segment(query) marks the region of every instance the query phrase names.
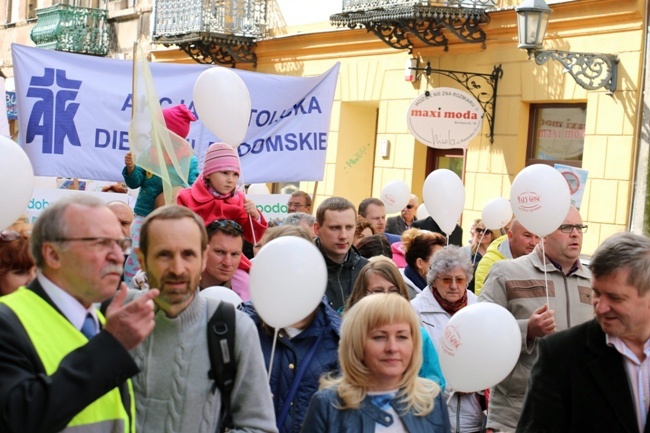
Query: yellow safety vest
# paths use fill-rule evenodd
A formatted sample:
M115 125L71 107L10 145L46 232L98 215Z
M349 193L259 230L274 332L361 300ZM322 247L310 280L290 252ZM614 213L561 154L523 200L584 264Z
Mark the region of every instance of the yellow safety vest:
M16 292L0 298L0 303L6 304L16 315L21 322L38 354L48 375L54 374L63 358L71 352L87 343L88 339L65 318L43 299L32 291L25 288L19 288ZM131 381L127 380L130 397L130 417L125 408L118 388L113 389L89 405L74 417L62 432L71 433L112 433L116 432L135 433L135 400ZM101 313L97 312L99 320L103 324L105 320Z

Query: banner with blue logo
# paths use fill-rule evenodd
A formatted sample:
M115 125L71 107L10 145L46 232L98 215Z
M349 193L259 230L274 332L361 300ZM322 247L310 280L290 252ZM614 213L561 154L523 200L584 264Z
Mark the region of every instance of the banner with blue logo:
M98 180L121 181L125 155L129 150L128 133L131 116L133 62L46 50L13 44L12 51L20 133L19 142L29 156L36 176L59 176ZM251 116L245 140L238 148L242 166L242 180L247 183L314 181L323 179L330 119L339 68L339 63L317 77L290 77L235 70L248 87L252 103ZM192 65L149 63L162 108L183 103L196 114L192 98L193 87L197 78L209 65ZM201 163L209 144L218 140L199 120L192 123L188 139Z

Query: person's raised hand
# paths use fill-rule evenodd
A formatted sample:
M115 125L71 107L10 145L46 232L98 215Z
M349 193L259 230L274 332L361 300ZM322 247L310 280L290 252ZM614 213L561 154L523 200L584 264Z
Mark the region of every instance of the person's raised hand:
M127 174L130 174L135 168L135 164L133 160L133 156L131 152L127 152L124 159L125 165L127 169Z
M153 300L160 292L156 289L152 289L146 292L141 296L124 305L123 304L127 294L127 287L125 283L122 283L116 295L108 306L106 312L106 322L104 328L107 332L111 333L127 350L131 350L141 343L154 329L154 304Z
M255 204L252 200L246 198L244 206L246 213L256 220L260 220L260 215L258 210Z
M549 309L547 304L544 304L543 306L534 311L528 323L527 335L529 339L540 337L554 333L556 328L555 319L554 320L555 311Z

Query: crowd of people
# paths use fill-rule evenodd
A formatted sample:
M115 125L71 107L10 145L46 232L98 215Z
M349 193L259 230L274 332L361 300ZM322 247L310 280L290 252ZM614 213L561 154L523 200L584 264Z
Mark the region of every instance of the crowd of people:
M500 230L487 230L480 220L474 221L469 241L463 245L460 226L447 236L430 216L420 222L415 216L418 199L414 195L398 216L387 218L384 203L374 197L355 205L344 197L328 197L312 212L312 197L302 191L293 192L287 204L290 213L281 226L269 227L265 217L237 186L241 171L235 149L221 142L209 147L202 171L192 184L178 190L177 204L155 204L161 192L157 183L143 184L134 212L126 205L81 194L59 200L47 208L32 226L21 220L0 233L0 431L15 433L81 432L178 433L216 432L346 432L427 433L647 431L650 362L650 239L625 232L612 236L597 249L588 270L579 260L586 227L577 208L571 208L561 226L541 240L515 220ZM439 361L445 327L460 310L478 302L492 302L509 310L521 330L521 352L511 374L489 389L461 392L446 381ZM250 299L248 273L255 262L254 254L276 238L294 235L312 243L321 252L328 274L323 300L301 320L278 330L266 323ZM235 292L242 301L240 308L222 311L222 302L204 294L215 285ZM191 118L178 111L165 115L169 127L182 134ZM151 174L133 167L133 158L125 158L125 178L151 180ZM216 359L208 334L217 334L221 365ZM291 278L291 261L281 271Z

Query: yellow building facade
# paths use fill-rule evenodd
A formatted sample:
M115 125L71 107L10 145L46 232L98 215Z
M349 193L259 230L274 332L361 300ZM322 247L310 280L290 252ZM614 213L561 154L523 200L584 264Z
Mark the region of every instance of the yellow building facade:
M436 161L451 161L414 139L407 128L406 114L411 101L427 89L440 86L461 88L457 82L438 74L421 75L415 84L405 81L405 62L412 57L418 58L420 68L430 62L432 68L489 74L500 64L504 75L498 82L493 144L488 137L488 123L484 121L481 133L471 141L465 158L460 160L466 193L465 209L462 216L465 240L469 239L469 227L489 200L499 196L508 198L513 179L530 161L529 146L531 107L537 104L587 104L581 167L589 172L580 213L590 228L584 237L583 253L591 254L601 241L613 233L631 228L640 233L643 225L633 222L634 203L645 203L645 179L637 174L643 130L643 109L642 91L645 85L643 70L646 53L646 3L633 0L580 0L549 4L553 11L546 34L545 49L614 54L619 56L617 90L611 95L604 89L588 91L579 86L558 61L550 61L540 66L528 58L526 51L517 48L516 2L505 0L488 13L490 21L482 27L486 34L485 45L465 43L448 33L449 49L419 44L411 52L391 48L365 29L334 28L328 21L292 27L269 26L270 36L256 42L257 66L237 64L238 68L283 75L310 76L321 74L338 61L341 65L331 123L324 181L302 182L299 189L316 193L316 207L324 198L334 195L346 196L357 205L365 197L379 197L382 187L391 180L404 180L421 200L423 183L429 171L440 166ZM153 45L152 61L192 63L192 59L180 50ZM141 37L146 31L141 26L133 29L133 40ZM382 142L388 143L385 153L380 152ZM6 36L3 41L3 51L8 49ZM638 213L645 214L636 204Z
M583 253L590 255L605 237L630 227L638 145L641 128L641 95L645 46L644 19L646 6L641 2L626 0L581 0L553 5L544 48L576 52L593 52L619 55L617 89L611 96L606 89L588 91L579 86L559 62L550 61L540 67L528 59L526 51L517 48L516 3L502 2L497 10L489 12L490 23L482 28L487 36L485 45L464 43L449 34L449 49L421 45L414 48L412 56L419 58L420 67L430 61L431 68L491 74L495 65L501 65L504 75L498 83L493 144L487 136L488 124L484 120L482 133L470 143L464 163L465 205L461 223L467 240L472 219L479 217L486 202L498 196L509 198L510 188L516 174L526 166L531 104L587 104L582 165L589 173L580 212L590 229L584 237ZM255 50L258 60L256 71L277 74L307 76L321 74L337 61L341 64L329 139L325 178L317 187L317 202L332 195L341 195L358 204L365 197L379 197L383 185L392 180L404 180L420 198L424 181L431 167L431 149L413 138L407 129L406 112L412 100L429 88L441 86L461 88L455 81L435 73L430 75L428 84L423 73L415 85L404 80L405 61L411 57L406 50L395 50L364 29L339 29L323 24L287 30L286 35L259 41ZM192 61L175 51L162 50L154 52L156 61ZM387 156L380 155L379 144L383 140L390 142ZM301 190L314 191L314 183L302 182Z

